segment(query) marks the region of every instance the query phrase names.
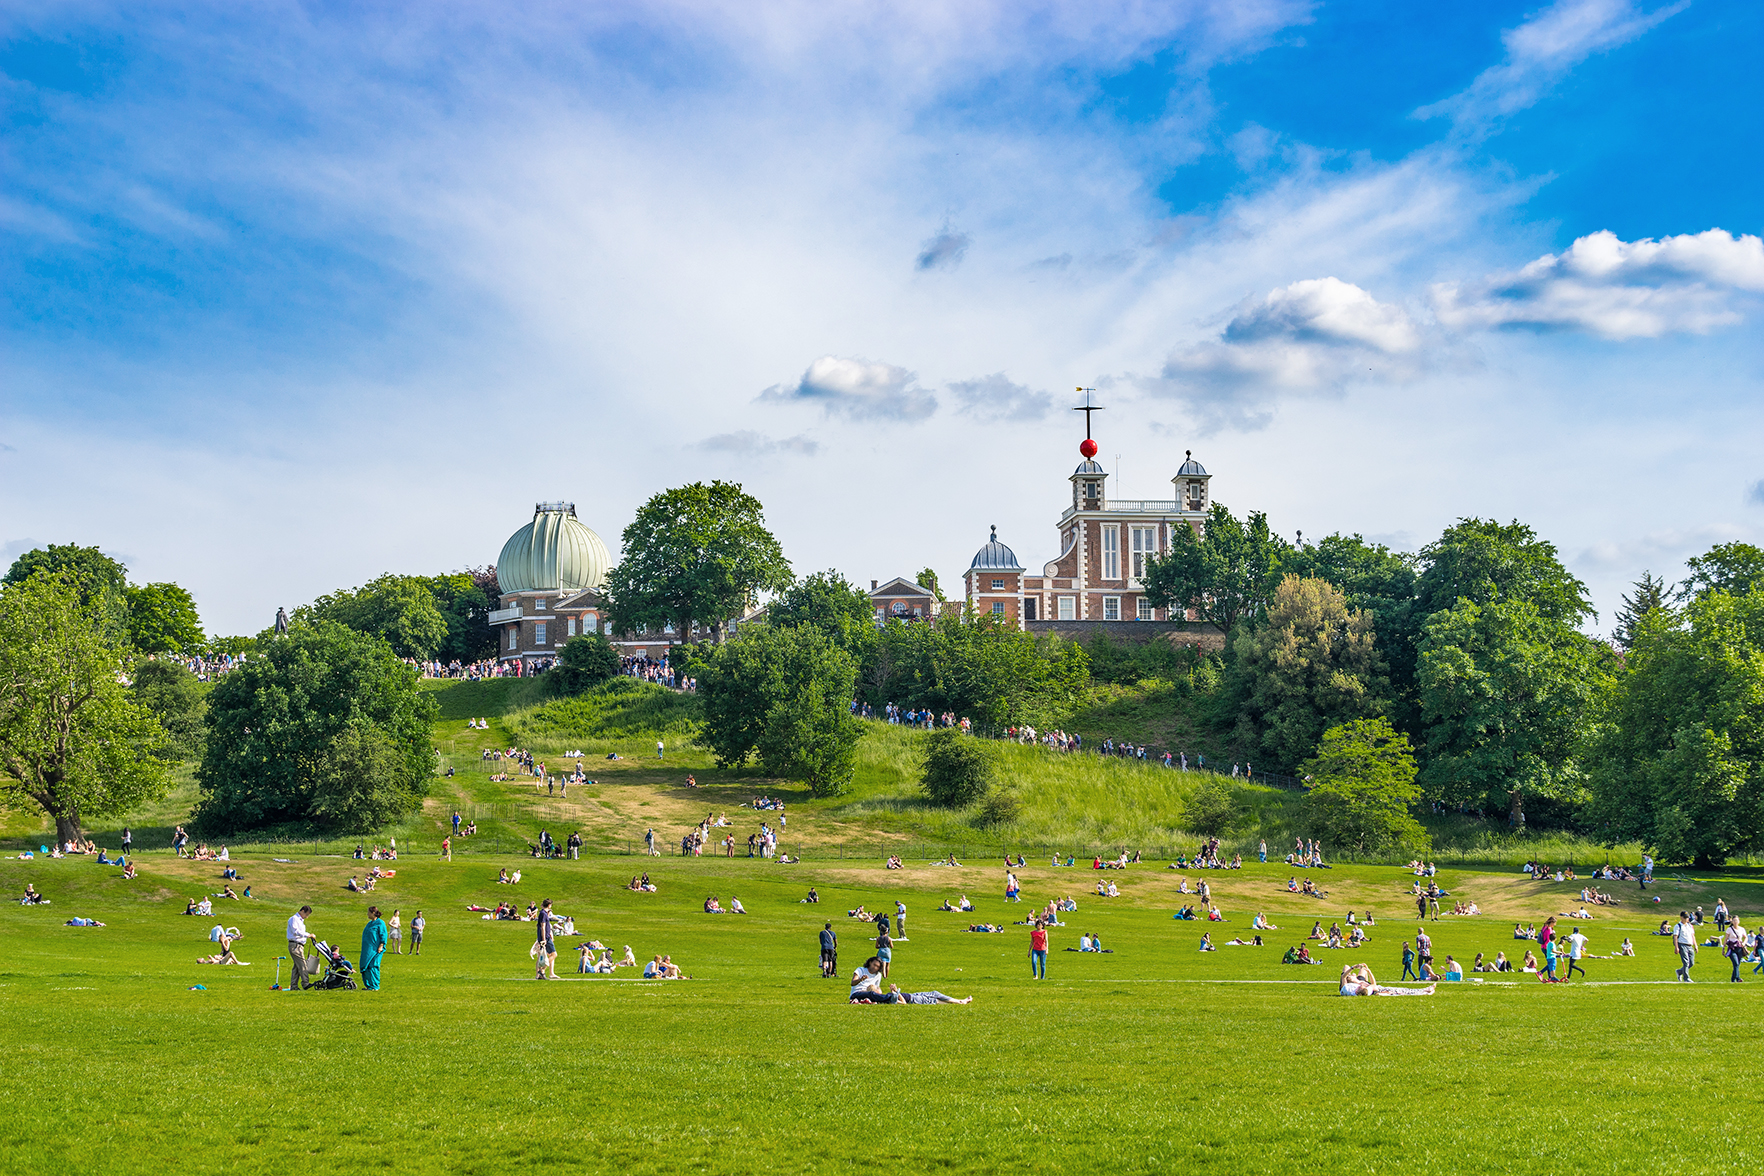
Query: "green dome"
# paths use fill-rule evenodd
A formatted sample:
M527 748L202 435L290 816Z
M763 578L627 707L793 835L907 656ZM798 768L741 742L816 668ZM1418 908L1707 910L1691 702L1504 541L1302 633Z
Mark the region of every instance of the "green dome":
M574 503L553 502L536 504L534 520L513 534L503 547L496 566L498 584L503 594L544 590L561 593L602 588L611 563L609 553L599 535L576 519Z

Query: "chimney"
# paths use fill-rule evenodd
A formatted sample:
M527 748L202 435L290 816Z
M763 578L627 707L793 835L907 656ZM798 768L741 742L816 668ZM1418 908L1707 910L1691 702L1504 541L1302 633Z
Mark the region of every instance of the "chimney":
M871 590L874 591L878 588L878 580L873 579L871 583Z

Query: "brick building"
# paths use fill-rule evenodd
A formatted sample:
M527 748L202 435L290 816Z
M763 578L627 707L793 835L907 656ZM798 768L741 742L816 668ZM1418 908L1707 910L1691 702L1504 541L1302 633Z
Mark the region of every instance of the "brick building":
M552 658L571 636L601 631L604 581L611 562L606 547L597 534L577 519L573 502L536 503L533 520L512 535L502 549L496 567L501 606L488 615L489 624L498 631L498 657L504 661Z

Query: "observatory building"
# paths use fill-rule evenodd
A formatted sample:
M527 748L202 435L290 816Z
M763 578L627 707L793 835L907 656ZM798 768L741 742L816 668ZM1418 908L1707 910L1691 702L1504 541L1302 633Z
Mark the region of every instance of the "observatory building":
M570 637L600 630L604 599L601 593L612 561L601 537L577 519L573 502L542 502L535 505L533 520L515 532L505 543L496 564L501 606L489 614L489 624L498 631L499 656L502 660L552 658Z

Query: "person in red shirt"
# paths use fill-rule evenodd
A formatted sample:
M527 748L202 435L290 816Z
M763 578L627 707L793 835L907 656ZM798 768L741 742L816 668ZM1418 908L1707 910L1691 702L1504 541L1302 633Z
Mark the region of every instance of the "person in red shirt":
M1048 949L1048 934L1043 920L1037 919L1031 931L1029 953L1033 977L1038 979L1045 978L1045 974Z

